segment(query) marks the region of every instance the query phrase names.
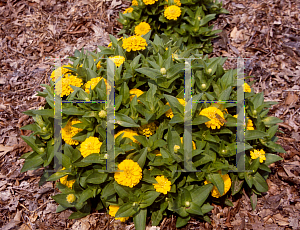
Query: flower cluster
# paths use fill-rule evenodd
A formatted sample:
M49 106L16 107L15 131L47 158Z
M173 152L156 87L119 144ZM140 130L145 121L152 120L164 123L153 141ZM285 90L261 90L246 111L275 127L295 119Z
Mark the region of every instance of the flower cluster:
M139 143L134 137L134 136L138 136L138 133L130 129L125 129L121 131L114 135L116 136L113 137L117 138L120 135L124 133L125 134L121 137L126 138L124 137L130 138L133 142L138 143Z
M141 22L140 24L135 27L135 34L138 36L144 35L148 33L151 29L151 28L149 24L145 22Z
M156 179L157 183L153 184L154 187L156 191L161 193L166 194L171 190L171 183L168 179L163 176L157 176L156 178L155 176L155 181Z
M84 157L86 157L91 154L96 153L100 153L100 148L102 144L97 137L89 137L81 144L80 149L81 155Z
M123 39L123 42L122 47L128 52L132 51L145 50L147 45L147 43L145 39L143 37L134 35L135 36L133 36Z
M157 128L156 124L153 122L148 124L147 124L140 127L139 128L139 133L143 135L148 137L154 134Z
M256 159L259 158L260 163L263 163L264 160L266 160L265 151L263 149L259 150L254 149L253 151L250 151L250 155L252 159Z
M66 74L62 79L61 84L61 89L59 88L60 84L56 84L56 92L61 95L61 97L70 95L74 90L71 87L71 85L78 87L81 87L83 84L82 80L74 75L70 74Z
M50 78L53 80L51 81L55 81L57 77L61 76L65 76L64 75L71 70L68 69L64 67L73 67L70 65L64 65L61 67L59 67L52 72Z
M60 178L60 183L70 188L71 190L73 186L73 185L75 182L75 180L68 180L67 177L68 179L68 175L65 176ZM66 168L64 167L61 169L63 170Z
M118 172L115 173L114 177L117 183L124 186L127 186L131 188L138 184L140 181L142 177L142 170L138 163L133 161L133 160L128 159L123 161L118 165Z
M142 90L135 88L133 89L132 89L129 91L130 95L130 102L136 95L137 97L141 96L144 92Z
M113 56L115 57L110 57L111 61L112 59L113 61L117 67L121 66L123 64L125 60L126 59L122 56Z
M125 10L123 13L124 14L128 13L132 13L133 9L134 8L130 7L126 9Z
M68 203L72 203L76 200L76 196L73 194L69 194L66 198L66 199Z
M178 18L178 16L179 18L181 14L181 10L180 7L179 7L175 5L172 5L170 6L165 9L164 16L169 20L177 20Z
M62 138L67 144L72 145L76 145L80 143L76 140L73 140L72 137L74 136L78 133L82 131L83 130L72 126L79 123L82 123L78 120L80 119L75 118L73 119L68 121L65 127L63 128L62 129Z
M201 109L200 115L208 117L208 118L212 120L205 122L205 124L208 128L215 129L220 129L224 124L223 120L225 120L222 111L215 107L209 107L202 110Z
M144 4L147 5L152 5L157 1L159 0L143 0Z

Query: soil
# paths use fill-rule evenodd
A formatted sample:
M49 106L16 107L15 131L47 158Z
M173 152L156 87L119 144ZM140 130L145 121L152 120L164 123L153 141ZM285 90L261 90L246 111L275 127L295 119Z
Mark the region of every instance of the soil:
M68 62L67 57L73 54L76 49L96 50L99 45L108 45L110 34L116 35L122 26L117 22L118 14L130 5L128 1L104 0L0 0L0 170L0 228L4 230L13 229L127 229L134 229L133 222L120 223L105 213L95 213L78 220L67 220L72 211L67 210L61 213L54 213L58 204L50 197L58 193L53 182L49 182L38 188L38 182L42 172L41 169L20 173L24 160L18 158L31 149L20 137L30 133L19 128L34 121L22 112L44 105L43 98L35 96L38 91L42 91L40 84L48 84L53 65L60 57L63 64ZM300 22L299 18L300 2L296 0L223 0L224 8L231 12L227 15L222 15L214 22L215 28L224 30L214 42L214 51L209 57L221 56L230 57L224 65L228 68L236 67L236 57L245 58L245 72L250 81L255 81L253 87L256 92L264 92L265 100L279 102L269 110L269 115L278 117L284 121L279 125L281 133L277 134L279 143L286 150L286 154L278 154L284 159L270 166L271 172L268 181L269 191L259 197L256 210L252 211L249 198L246 194L232 199L234 207L216 205L210 214L211 224L195 219L190 220L184 230L202 229L300 229L300 200L299 196L300 180L299 126L300 122L299 80L300 76ZM160 226L152 227L149 220L147 230L175 230L176 217L172 216L163 220Z

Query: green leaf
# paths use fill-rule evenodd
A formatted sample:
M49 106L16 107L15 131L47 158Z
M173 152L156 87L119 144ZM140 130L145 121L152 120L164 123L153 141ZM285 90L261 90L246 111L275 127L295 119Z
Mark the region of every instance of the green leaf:
M116 182L114 184L114 188L117 193L120 197L120 198L124 200L127 199L128 199L129 195L130 195L129 190L127 187L120 185Z
M106 162L106 160L102 158L100 154L98 153L94 153L92 154L91 154L81 160L81 162L90 163L105 164Z
M238 193L241 189L244 182L243 180L239 180L238 177L238 176L233 174L232 176L231 174L232 183L231 190L232 196Z
M146 161L148 151L147 153L147 147L140 151L140 154L141 152L139 159L138 158L137 162L142 169L143 169L144 166Z
M58 205L57 210L56 208L56 213L62 212L63 211L67 209L68 208L61 205Z
M207 117L202 115L198 115L200 116L195 117L193 121L192 120L192 125L199 125L209 121L211 120Z
M178 74L179 73L184 71L185 65L184 63L178 63L174 65L167 70L167 78L171 78Z
M25 136L21 135L21 138L32 148L35 152L39 152L39 149L35 142L35 138L31 136Z
M43 109L41 110L34 110L33 113L36 114L44 116L52 117L53 119L54 115L54 109Z
M73 212L68 218L69 219L79 219L86 216L90 214L91 213L85 213L78 211L77 212Z
M267 135L267 133L262 131L256 130L246 130L245 136L245 140L252 140L266 137Z
M133 202L129 202L131 203L125 203L121 206L120 207L115 215L116 218L121 217L129 217L135 214L136 212L137 214L138 209L134 209L133 206Z
M223 194L224 192L224 182L220 174L219 173L216 173L212 174L208 174L207 176L207 180L213 183L217 188L220 194Z
M146 225L147 209L145 208L143 209L141 209L133 216L134 226L136 230L144 230L146 229Z
M54 196L51 196L54 200L62 206L65 207L73 207L75 206L71 204L67 201L66 197L70 194L58 194Z
M252 188L253 182L253 178L251 174L247 173L245 173L245 180L249 187L250 188Z
M124 127L140 127L139 125L134 122L134 120L124 114L118 113L116 111L115 116L116 123Z
M262 120L262 121L265 125L269 126L270 125L274 125L278 123L282 123L283 121L280 119L276 117L267 117Z
M89 183L96 184L100 184L105 182L108 176L108 174L106 173L99 173L95 172L93 173L87 177L86 182Z
M186 211L191 214L198 215L203 215L202 211L200 206L199 206L193 202L192 201L190 207L186 208Z
M93 197L94 197L94 190L90 188L85 189L84 191L82 191L80 196L78 200L76 205L74 206L78 209L81 209L84 204L84 202Z
M155 200L160 194L159 192L153 191L147 191L143 196L143 198L141 202L140 203L140 208L145 208L151 205L152 205Z
M37 155L31 158L28 158L26 159L24 164L21 170L21 174L22 173L26 171L34 169L38 166L42 165L44 161L41 156L42 155Z
M257 171L255 175L254 173L253 179L253 183L255 187L258 192L267 192L268 190L268 186L264 178L263 178Z
M267 153L264 155L266 156L266 160L265 160L264 164L269 165L273 163L284 159L279 156L275 154Z
M158 226L163 217L163 215L161 211L162 210L156 210L158 211L153 211L151 216L152 226Z
M192 190L191 192L192 202L193 202L199 206L203 206L201 205L205 202L209 195L213 187L213 185L211 184L207 184Z
M183 105L179 102L177 98L170 95L163 94L165 95L163 95L169 103L171 107L174 114L176 113L174 112L181 112L182 115L184 110L184 109Z
M253 191L251 197L250 195L250 200L253 211L255 210L257 203L257 196Z
M178 216L177 219L176 224L176 228L180 228L186 225L190 219L190 216L188 216L184 218L180 216Z
M155 80L157 79L157 76L161 76L161 75L160 71L155 69L145 67L143 68L139 68L134 71L136 71L147 76L152 79Z
M203 214L207 213L214 209L214 207L208 204L204 204L201 208Z
M85 110L82 110L78 108L73 106L74 107L62 108L62 112L63 114L72 115L83 115L85 112Z

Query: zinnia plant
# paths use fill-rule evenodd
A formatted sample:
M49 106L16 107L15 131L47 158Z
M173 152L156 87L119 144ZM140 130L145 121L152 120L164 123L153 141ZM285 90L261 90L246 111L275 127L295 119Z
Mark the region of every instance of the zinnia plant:
M147 215L151 216L151 224L156 227L164 217L176 214L176 227L181 227L187 224L192 216L210 222L209 213L213 208L212 203L231 205L232 196L246 191L251 198L252 207L255 208L257 196L269 190L266 180L270 171L269 165L281 159L275 152L284 152L283 148L276 143L279 119L267 115L272 102L264 102L263 93L256 93L247 87L240 87L245 99L245 120L237 116L237 105L229 101L237 101L237 69L226 70L222 67L226 58L209 58L200 54L197 48L186 47L183 41L156 35L151 40L151 31L144 35L125 36L119 40L112 36L110 47L100 46L100 52L75 51L64 71L60 70L61 76L57 75L57 71L52 74L50 85L42 85L46 89L36 95L46 98L46 103L43 108L23 112L34 118L35 122L22 128L34 131L29 137L21 136L33 150L21 156L26 159L21 172L44 167L44 173L39 184L48 181L56 181L56 186L62 192L52 197L58 204L57 213L72 207L70 219L81 218L96 210L107 212L117 220L124 222L132 217L137 230L145 230ZM61 105L61 141L54 137L54 111L54 90L56 77L62 77L63 89L59 96L65 101ZM185 93L192 93L191 113L190 117L192 134L189 145L184 141L186 137L184 132L186 109ZM192 58L192 92L185 92L185 59ZM106 107L108 103L91 103L108 101L107 93L114 89L114 108L112 114ZM241 154L245 149L245 156L239 158L244 160L245 171L237 171L236 155ZM245 143L240 144L236 142L239 129L237 125L243 128ZM114 66L114 88L107 77L110 64ZM107 149L108 136L114 141L113 158ZM186 154L190 155L191 170L186 170ZM114 126L114 133L107 133L108 122ZM61 152L54 145L61 145ZM112 116L114 124L107 118ZM61 163L54 160L61 159Z

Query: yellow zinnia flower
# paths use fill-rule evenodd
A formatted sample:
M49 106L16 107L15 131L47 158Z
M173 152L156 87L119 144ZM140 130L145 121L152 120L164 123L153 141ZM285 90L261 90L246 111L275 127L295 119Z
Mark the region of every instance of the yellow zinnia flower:
M163 176L158 176L154 179L158 182L154 184L153 185L155 189L157 193L158 192L165 194L171 190L171 183L168 179Z
M99 61L96 66L98 70L99 68L100 70L101 64L101 62ZM96 61L96 59L93 60Z
M174 152L177 153L180 148L180 146L178 145L174 145Z
M125 10L123 13L123 14L130 13L134 10L132 9L134 8L130 7L126 9Z
M113 57L109 57L115 64L118 68L120 65L124 63L125 59L123 56L115 56Z
M254 128L252 120L248 117L247 116L248 121L247 124L247 130L254 130ZM233 117L238 118L238 115L234 115Z
M61 184L62 184L70 188L71 190L72 188L72 187L75 182L75 180L68 180L70 181L67 180L68 176L67 174L66 176L62 177L59 179ZM64 167L61 169L63 170L66 168Z
M112 87L108 86L107 81L106 79L102 77L95 77L97 78L92 78L91 80L86 83L85 82L84 88L85 86L85 92L90 93L89 89L91 86L92 91L96 86L102 79L103 78L106 86L106 90L107 89L107 87L110 92L111 88Z
M128 52L132 51L145 50L147 45L147 43L145 39L140 36L137 36L136 35L123 39L123 42L122 47Z
M66 143L70 145L76 145L80 143L76 140L74 140L71 138L81 131L83 130L72 126L75 124L80 123L82 123L78 120L80 119L74 118L76 119L69 120L65 127L63 128L62 129L62 138L65 142Z
M151 29L150 25L146 22L142 22L134 28L136 29L134 30L136 35L139 36L147 34L150 30Z
M122 138L126 138L125 137L129 138L134 142L139 144L139 142L132 136L138 136L138 133L130 129L127 129L120 131L116 134L114 136L115 140L119 135L121 135L123 132L124 134Z
M154 150L153 153L157 155L155 156L162 156L162 155L159 150Z
M114 177L117 183L121 185L130 187L131 188L138 184L142 178L142 170L138 163L130 159L126 159L119 164L118 167L119 172L114 173Z
M58 77L61 72L61 76L65 76L64 75L71 70L68 69L64 67L74 67L70 65L63 65L63 66L56 69L52 72L50 78L53 80L51 81L55 81L56 77Z
M81 154L83 157L87 157L89 155L93 153L100 153L100 148L102 144L97 137L91 137L93 136L89 137L81 144L80 149Z
M171 118L173 118L174 115L171 108L164 114L168 117ZM186 103L184 99L177 98L181 105L182 104L184 107L186 104ZM168 101L166 104L167 105L169 105Z
M172 6L167 7L164 12L164 16L169 20L177 20L177 18L181 15L181 11L180 7L174 5L170 5Z
M242 85L244 92L248 92L251 93L251 87L246 83L243 84L245 85Z
M135 88L133 89L132 89L129 91L130 95L130 101L132 101L132 100L136 95L137 97L137 98L143 94L144 92L142 90ZM138 101L139 103L139 100Z
M144 4L147 5L151 5L155 3L155 2L159 0L143 0Z
M59 93L57 94L61 94L61 97L70 95L74 90L72 89L70 85L76 86L77 87L81 87L83 84L82 80L73 75L69 74L66 74L62 79L62 87L61 89L57 88L55 90Z
M193 149L194 151L196 149L196 145L194 141L192 141ZM183 137L180 137L181 141L182 144L183 142Z
M226 175L221 175L222 178L224 182L224 192L221 196L216 186L213 186L213 188L211 192L211 195L216 198L218 198L224 195L230 190L231 186L231 180L228 174L224 174ZM204 180L204 183L205 185L211 183L211 182L206 180L205 182Z
M136 0L132 0L132 6L138 6L138 1Z
M221 120L217 118L216 114L217 114L223 119L224 119L224 115L223 115L222 111L215 107L209 107L204 109L200 112L200 116L201 115L205 116L211 119L210 121L206 122L205 121L205 125L209 128L214 129L220 129L224 124Z
M251 159L255 159L259 158L260 162L260 163L264 163L263 162L265 159L266 161L265 152L263 149L259 150L254 149L254 151L250 151L250 153Z
M68 203L72 203L76 200L76 196L73 194L69 194L66 198L66 199Z
M143 135L148 137L153 135L155 132L157 128L156 124L153 122L145 125L141 125L143 126L139 127L139 133Z
M109 215L112 215L110 216L115 217L115 215L117 212L119 208L119 206L115 205L110 205L109 208ZM114 218L117 220L121 220L119 221L124 222L130 218L128 217L120 217L118 218Z

